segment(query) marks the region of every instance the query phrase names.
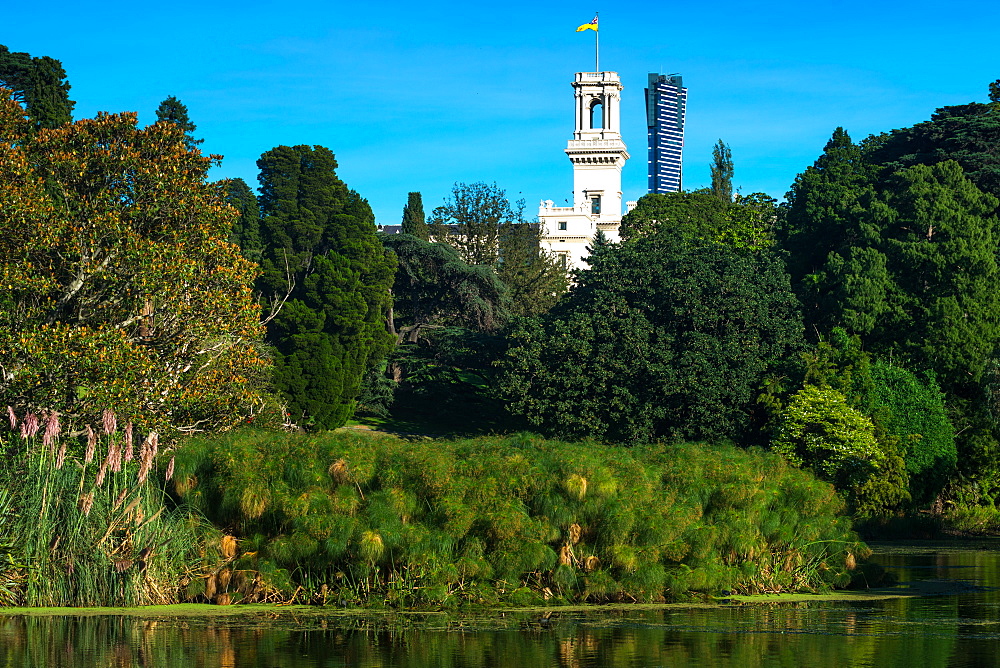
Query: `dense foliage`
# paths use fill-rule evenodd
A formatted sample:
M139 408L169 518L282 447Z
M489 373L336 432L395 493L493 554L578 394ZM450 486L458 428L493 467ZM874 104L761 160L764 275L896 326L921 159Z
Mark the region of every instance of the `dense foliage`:
M195 139L193 134L197 127L189 118L187 106L174 96L169 96L160 103L156 111L157 121L176 124L184 133L184 141L188 150L193 150L205 140Z
M521 320L511 334L501 387L513 411L547 434L565 438L598 438L608 441L635 442L670 436L689 438L731 438L740 435L750 422L749 407L763 378L798 348L802 335L797 304L780 260L769 252L737 248L719 243L689 241L667 231L616 246L600 243L593 248L589 268L576 274L577 283L559 305L540 318Z
M55 128L72 120L72 112L76 103L68 98L71 86L66 79L66 74L60 61L47 56L35 57L23 52L11 52L6 46L0 45L0 88L5 88L9 90L14 100L23 104L34 128Z
M763 248L773 244L773 229L777 214L775 200L759 192L745 197L737 195L734 202L722 200L710 192L698 191L666 194L648 194L639 199L635 208L624 216L620 228L621 238L629 240L653 234L669 234L691 241L713 241L737 247Z
M174 480L177 493L240 538L232 581L253 582L255 573L288 592L302 585L307 597L392 606L482 604L500 602L677 600L694 591L715 593L722 589L747 592L809 589L848 584L854 557L864 550L850 530L832 487L791 466L775 455L699 445L621 447L553 442L525 435L451 442L399 440L388 436L338 432L308 437L243 433L220 438L188 440L178 453Z
M995 463L1000 444L988 401L990 379L983 375L1000 343L1000 296L993 287L998 277L997 174L998 164L993 148L997 125L997 104L975 104L939 109L930 121L856 144L839 127L821 157L795 180L778 239L788 254L793 287L803 301L807 330L824 336L837 326L859 336L864 348L881 359L890 359L919 374L931 373L942 388L957 441L959 480L982 500L992 499L1000 471ZM931 484L927 465L917 465L910 448L930 441L908 439L900 435L899 447L908 454L908 469L922 479L913 489L922 500L950 474L950 446L931 447L938 472ZM886 375L881 383L894 383Z
M53 129L33 131L19 106L8 99L0 102L0 256L0 404L36 410L44 408L89 421L109 406L138 425L160 431L226 429L255 412L265 403L263 388L270 363L258 351L262 333L259 310L251 291L256 268L241 258L238 249L225 240L235 216L218 188L205 181L211 159L185 149L180 129L166 123L138 129L135 114L103 115Z
M339 428L352 415L363 375L387 354L394 342L384 326L396 260L377 241L373 214L366 200L346 186L336 175L337 164L332 152L321 146L279 146L263 154L258 162L260 170L263 254L259 290L275 305L281 303L281 310L268 326L268 340L275 348L275 384L286 398L293 419L314 429Z
M535 315L550 308L567 287L565 268L557 258L540 247L540 226L525 220L523 214L524 200L512 205L503 190L496 184L476 183L456 183L449 198L432 212L430 231L436 241L442 241L454 247L464 261L471 265L482 265L492 268L507 287L512 311L517 315Z
M429 240L429 228L426 222L421 193L419 192L409 192L408 195L407 203L403 210L401 229L401 233L412 235L426 241Z

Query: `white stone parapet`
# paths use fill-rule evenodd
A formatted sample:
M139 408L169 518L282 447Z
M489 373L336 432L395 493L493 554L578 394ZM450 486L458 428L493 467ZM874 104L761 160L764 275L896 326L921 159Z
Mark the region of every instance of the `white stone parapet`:
M625 143L620 139L589 139L575 140L568 140L567 146L567 150L576 149L574 150L595 149L609 149L625 151L626 147Z
M618 73L611 71L606 71L604 72L577 72L575 75L575 81L602 82L619 82L620 80Z

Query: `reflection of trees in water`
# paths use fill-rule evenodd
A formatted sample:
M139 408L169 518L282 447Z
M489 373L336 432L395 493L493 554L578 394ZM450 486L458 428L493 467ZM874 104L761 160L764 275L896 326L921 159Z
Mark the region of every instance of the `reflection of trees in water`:
M485 613L478 618L392 613L379 617L323 617L312 613L205 618L65 617L0 617L0 665L58 668L65 666L187 668L321 668L339 666L381 666L462 668L476 666L558 666L562 668L651 665L721 666L810 665L946 666L955 656L975 656L977 647L955 645L961 597L934 597L863 605L851 603L810 606L802 604L762 605L696 609L636 609L589 613Z

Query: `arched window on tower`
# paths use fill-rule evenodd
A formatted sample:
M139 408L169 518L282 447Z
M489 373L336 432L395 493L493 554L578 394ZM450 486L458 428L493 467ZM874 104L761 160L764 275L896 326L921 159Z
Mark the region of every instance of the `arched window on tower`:
M596 98L591 104L590 110L591 114L591 124L590 122L591 129L604 129L603 114L603 104L601 98Z

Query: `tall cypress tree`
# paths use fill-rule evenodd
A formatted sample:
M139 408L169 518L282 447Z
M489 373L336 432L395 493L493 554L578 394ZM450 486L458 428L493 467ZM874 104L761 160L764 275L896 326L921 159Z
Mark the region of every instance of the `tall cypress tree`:
M75 104L68 96L71 87L66 78L66 74L60 61L49 57L33 57L23 52L11 52L6 46L0 45L0 86L11 89L13 99L24 104L27 112L36 128L53 128L72 121L72 111Z
M734 173L734 169L730 147L720 139L713 148L713 161L711 167L711 175L712 183L711 190L714 195L722 201L728 203L732 202L732 181Z
M194 139L193 134L197 126L189 119L187 107L179 99L174 96L169 96L161 102L156 111L157 121L174 123L184 131L186 145L189 150L195 148L205 140L201 139Z
M394 341L384 327L396 259L382 248L375 235L374 216L368 203L337 178L335 154L323 146L294 146L279 146L263 154L257 164L260 169L263 252L259 289L272 300L288 298L278 315L269 323L268 338L276 350L275 384L288 401L293 417L316 429L330 429L342 426L352 413L365 371L389 351Z
M422 202L422 197L420 192L409 192L407 203L403 210L402 221L402 233L413 235L425 241L429 240L429 229L426 223L424 210Z

